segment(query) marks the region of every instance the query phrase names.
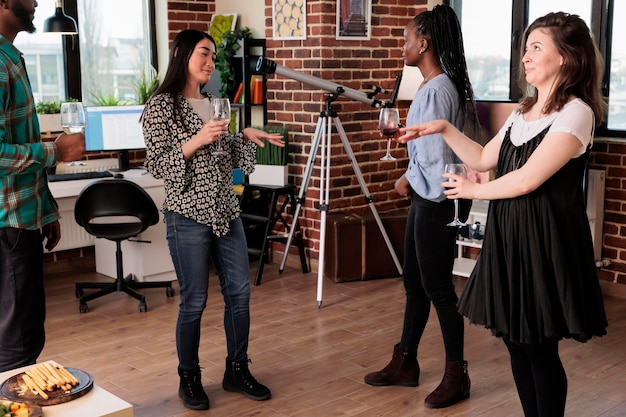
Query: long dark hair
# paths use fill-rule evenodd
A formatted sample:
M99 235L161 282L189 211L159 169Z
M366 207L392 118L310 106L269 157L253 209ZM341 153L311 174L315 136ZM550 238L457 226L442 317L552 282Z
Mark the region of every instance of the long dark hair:
M535 20L525 31L521 50L522 55L520 59L520 85L525 94L520 101L520 109L522 113L527 112L537 102L538 98L536 94L531 94L532 90L526 81L523 65L523 57L527 40L532 31L539 28L545 29L551 36L559 53L563 57L564 63L561 67L560 73L542 111L548 113L560 110L569 101L571 96L577 97L589 105L595 116L596 125L601 123L604 118L606 110L606 103L602 96L601 86L604 64L602 57L585 22L578 15L561 12L547 14Z
M175 116L178 117L180 113L178 95L182 92L186 85L188 76L188 63L196 45L203 39L209 39L215 47L215 40L208 34L202 31L193 29L189 29L181 31L177 34L172 43L170 50L168 66L166 73L162 82L152 95L165 93L170 94L173 99L173 111Z
M479 132L479 126L473 89L468 74L464 51L463 39L460 24L457 16L453 9L446 5L437 5L432 10L420 13L413 18L412 25L417 35L429 37L438 63L454 84L459 96L459 108L464 116L471 124L475 132Z

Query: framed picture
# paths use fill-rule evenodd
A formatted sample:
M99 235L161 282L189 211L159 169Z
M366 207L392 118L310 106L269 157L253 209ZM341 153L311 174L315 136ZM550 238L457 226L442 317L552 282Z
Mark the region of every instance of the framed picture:
M306 39L306 0L272 0L273 34L273 39L282 40L302 40Z
M228 13L226 14L219 14L213 15L210 24L209 33L213 38L218 46L221 42L222 34L235 30L237 21L237 13Z
M371 11L372 7L371 0L337 0L336 21L336 39L369 40L371 35Z

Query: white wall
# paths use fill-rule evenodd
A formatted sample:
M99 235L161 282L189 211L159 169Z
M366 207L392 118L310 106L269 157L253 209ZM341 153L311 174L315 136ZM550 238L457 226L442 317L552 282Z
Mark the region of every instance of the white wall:
M237 27L249 27L252 31L253 37L258 38L265 38L265 0L216 0L216 13L220 14L225 13L237 13L238 15Z

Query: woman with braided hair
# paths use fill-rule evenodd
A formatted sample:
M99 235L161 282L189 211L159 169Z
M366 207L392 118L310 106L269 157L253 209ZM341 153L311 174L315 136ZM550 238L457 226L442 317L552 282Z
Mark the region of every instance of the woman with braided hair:
M425 406L432 408L447 407L469 397L470 383L466 362L463 355L464 335L464 321L457 309L457 298L452 278L457 228L446 225L453 217L453 202L447 199L442 186L442 176L445 164L461 162L438 133L421 140L408 143L409 164L406 173L396 181L395 188L399 194L411 197L411 205L407 220L404 247L403 279L406 292L406 302L403 328L400 342L394 346L391 362L380 371L367 374L364 379L367 384L377 386L401 385L418 386L420 370L417 359L418 346L429 317L431 302L437 312L444 342L446 362L444 375L440 385L425 399ZM473 92L467 72L462 35L458 19L452 8L441 5L414 17L405 29L403 55L405 65L418 67L423 77L423 81L412 102L407 117L407 126L437 119L445 119L461 130L468 120L474 127L478 126ZM461 219L467 218L471 204L470 200L461 200Z

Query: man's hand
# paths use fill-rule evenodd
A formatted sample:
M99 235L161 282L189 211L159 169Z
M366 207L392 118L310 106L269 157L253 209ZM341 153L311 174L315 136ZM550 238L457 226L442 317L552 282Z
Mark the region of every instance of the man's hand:
M47 240L45 247L49 252L54 249L60 240L61 236L60 223L57 221L53 222L53 223L43 226L42 231L42 241Z
M62 162L68 162L81 160L83 158L85 150L85 142L83 133L69 134L63 133L54 141L57 149L57 161Z

